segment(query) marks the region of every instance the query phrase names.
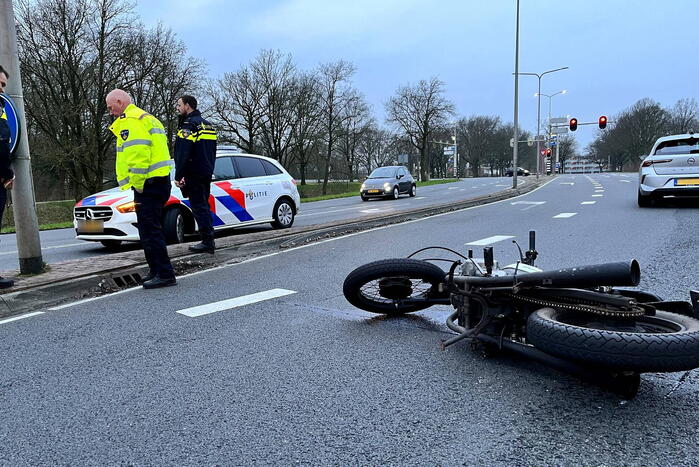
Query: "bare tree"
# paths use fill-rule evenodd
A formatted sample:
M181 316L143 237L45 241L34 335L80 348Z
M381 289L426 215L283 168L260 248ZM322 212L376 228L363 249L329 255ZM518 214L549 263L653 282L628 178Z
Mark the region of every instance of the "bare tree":
M295 79L295 86L290 105L292 112L291 135L292 142L291 147L294 159L298 164L302 186L306 184L307 168L313 156L318 154L321 145L322 117L322 105L318 81L312 73L302 73Z
M669 116L668 129L670 133L679 134L687 133L690 131L699 131L699 108L695 98L678 100L674 106L669 111Z
M379 129L373 118L367 125L358 145L358 157L357 164L361 166L368 176L374 168L390 164L396 157L391 152L391 148L395 135L384 129Z
M565 134L567 135L560 136L558 140L558 151L559 161L561 165L561 168L565 168L566 162L570 159L576 156L579 152L578 143L574 136L569 134ZM600 165L600 172L602 168ZM605 163L606 166L606 160Z
M500 125L500 121L499 117L491 116L473 116L473 117L461 119L457 123L458 140L460 143L459 151L470 164L473 177L479 177L481 174L481 166L483 161L490 159L489 154L498 137L497 132ZM509 144L509 139L506 139L506 144Z
M262 108L261 133L266 155L280 161L285 167L289 167L291 155L289 149L292 142L292 127L294 119L294 108L290 105L295 89L296 70L290 55L283 55L280 51L263 50L253 62L251 66L255 80L261 84L262 90Z
M261 135L264 115L264 90L262 84L254 78L253 74L248 67L244 67L237 71L224 74L222 78L210 81L207 86L207 92L211 105L212 119L219 129L223 140L231 142L247 153L256 153Z
M321 122L323 127L323 135L325 139L324 164L325 162L322 194L327 194L327 185L332 164L337 134L348 115L347 109L356 95L356 91L351 86L350 79L355 71L354 65L343 60L321 65L317 74L322 104Z
M187 63L197 63L186 60L184 48L171 32L159 26L148 31L133 15L133 3L120 0L19 0L17 11L18 44L22 58L21 66L24 79L31 143L34 149L37 176L43 172L47 185L56 180L67 180L72 196L79 199L83 193L101 191L105 182L113 182L114 142L108 128L109 122L104 96L112 89L120 86L135 95L137 104L146 107L158 101L164 104L148 110L165 121L172 117L172 103L163 102L188 87L195 77L187 72Z
M345 108L341 116L342 124L338 136L338 146L339 152L344 161L349 181L352 182L357 175L358 171L358 151L359 143L367 132L371 121L370 110L368 105L361 95L356 93Z
M438 128L446 125L448 118L453 114L454 106L443 96L444 90L444 83L438 79L433 77L429 81L421 80L414 86L409 85L398 89L395 96L386 103L387 121L399 127L408 136L411 143L420 153L420 178L424 181L429 180L429 141L433 132Z

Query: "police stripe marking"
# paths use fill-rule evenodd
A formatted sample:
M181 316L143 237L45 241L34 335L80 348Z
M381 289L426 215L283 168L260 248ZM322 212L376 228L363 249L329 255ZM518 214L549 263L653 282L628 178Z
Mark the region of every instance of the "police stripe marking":
M284 289L271 289L271 290L243 296L199 306L178 310L177 313L190 317L197 317L221 311L226 310L285 296L298 293L295 291Z
M490 245L497 242L503 241L509 239L514 238L514 236L500 235L496 235L498 236L494 236L482 239L467 243L464 245L470 245L481 246Z

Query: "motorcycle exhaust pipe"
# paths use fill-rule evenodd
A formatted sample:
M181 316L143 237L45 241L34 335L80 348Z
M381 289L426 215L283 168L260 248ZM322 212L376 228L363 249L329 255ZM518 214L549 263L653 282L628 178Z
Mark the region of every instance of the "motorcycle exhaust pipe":
M454 277L454 282L463 285L475 286L483 288L490 287L511 286L515 284L522 286L539 286L557 288L588 288L600 286L637 286L640 281L640 267L638 262L634 259L629 261L616 262L567 268L551 271L546 271L530 273L522 273L515 276L497 276L493 277L473 276L460 276Z

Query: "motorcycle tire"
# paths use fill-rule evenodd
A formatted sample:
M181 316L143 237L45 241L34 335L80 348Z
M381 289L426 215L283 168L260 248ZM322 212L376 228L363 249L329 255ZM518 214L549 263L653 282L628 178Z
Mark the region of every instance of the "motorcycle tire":
M540 350L558 357L606 368L643 372L672 372L689 370L699 367L699 321L684 315L657 310L654 315L613 321L609 318L590 314L546 308L542 308L528 316L527 329L527 342Z
M343 285L343 293L347 300L356 307L369 312L394 315L418 311L430 307L431 303L419 304L402 304L400 300L411 298L435 298L445 296L437 291L438 285L444 281L446 273L439 267L425 261L403 258L376 261L359 267L351 272L346 278Z

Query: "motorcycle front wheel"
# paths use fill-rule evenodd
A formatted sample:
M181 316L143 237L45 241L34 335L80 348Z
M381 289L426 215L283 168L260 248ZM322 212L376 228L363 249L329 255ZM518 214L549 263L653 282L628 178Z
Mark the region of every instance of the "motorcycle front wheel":
M654 316L644 316L626 319L610 318L592 314L543 308L529 315L527 326L527 342L540 350L559 357L602 367L640 372L670 372L690 370L699 367L699 321L684 315L657 310Z
M440 298L447 295L438 291L438 285L444 281L445 273L441 268L425 261L403 258L376 261L359 267L350 273L345 280L343 286L343 294L349 302L356 307L369 312L387 314L400 314L417 311L427 308L434 303L406 303L405 300L416 300Z

